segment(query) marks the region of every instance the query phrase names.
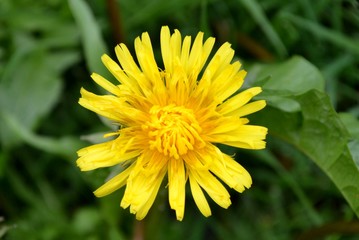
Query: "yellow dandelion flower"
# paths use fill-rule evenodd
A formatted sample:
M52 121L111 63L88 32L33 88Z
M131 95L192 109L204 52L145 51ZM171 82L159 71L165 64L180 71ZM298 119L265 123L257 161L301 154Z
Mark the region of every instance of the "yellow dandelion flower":
M136 215L139 220L145 217L153 203L163 180L167 174L170 207L175 210L178 221L183 219L185 206L185 187L188 179L194 200L200 211L206 217L212 214L203 190L221 207L228 208L231 203L229 193L219 180L240 193L251 186L252 181L248 172L230 156L223 154L215 144L219 143L240 148L253 149L265 149L265 137L268 131L265 127L248 125L248 119L243 117L265 107L265 101L261 100L248 103L253 97L261 92L261 87L254 87L235 94L242 84L246 74L239 61L232 62L234 52L229 43L224 43L208 62L208 58L215 42L214 38L209 38L203 42L203 32L198 33L192 45L190 36L184 37L183 42L180 32L176 29L171 36L169 27L162 27L160 40L163 62L163 71L156 63L149 35L144 33L135 40L135 49L138 65L124 44L117 45L115 49L119 64L106 55L102 56L103 63L121 84L115 85L95 73L91 76L95 82L108 91L112 95L96 95L82 88L79 102L82 106L119 124L119 130L104 136L116 136L113 140L87 147L79 150L77 164L83 172L99 168L120 165L125 169L94 192L97 197L105 196L126 185L125 193L120 205L124 208L130 207L130 212Z

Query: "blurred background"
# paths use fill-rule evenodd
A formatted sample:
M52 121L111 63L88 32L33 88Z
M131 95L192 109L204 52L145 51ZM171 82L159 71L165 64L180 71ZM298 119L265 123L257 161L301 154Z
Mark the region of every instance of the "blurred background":
M235 153L240 162L251 174L254 181L252 188L241 194L231 191L232 206L226 211L210 201L213 216L205 219L197 209L191 196L187 194L185 216L183 222L178 222L167 201L167 189L163 187L147 217L141 222L136 221L134 216L119 206L124 189L98 200L92 193L107 177L109 170L104 169L83 173L76 167L76 151L97 137L96 133L110 130L96 115L78 105L80 87L99 93L101 91L89 77L93 70L112 79L100 62L100 57L104 52L113 57L115 45L123 41L132 51L134 38L146 31L150 34L156 55L160 53L159 44L159 32L162 25L168 25L172 30L176 28L184 35L194 35L203 30L206 37L212 36L216 37L216 48L226 41L230 42L243 63L245 69L250 69L255 64L269 64L282 62L296 55L302 56L319 69L325 81L325 89L336 112L346 112L358 119L359 113L359 2L355 0L295 0L291 1L275 0L71 0L0 0L0 238L12 240L27 239L102 239L314 239L318 236L324 236L328 239L359 239L359 227L356 216L334 184L312 161L291 145L273 136L268 136L268 149L265 154L227 148L226 152Z

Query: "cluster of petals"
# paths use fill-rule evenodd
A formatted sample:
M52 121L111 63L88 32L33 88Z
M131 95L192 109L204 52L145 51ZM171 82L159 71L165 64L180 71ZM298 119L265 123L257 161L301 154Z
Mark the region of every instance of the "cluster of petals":
M106 167L119 166L122 170L93 193L100 198L125 186L125 191L121 203L122 208L129 208L139 221L146 216L154 201L161 186L168 188L169 206L175 211L178 221L184 218L186 185L187 181L194 200L201 213L205 216L211 216L211 211L204 192L216 203L225 209L231 205L230 195L222 183L241 193L252 184L250 175L233 157L221 152L216 143L247 149L264 149L267 128L248 124L249 120L245 116L260 110L266 106L265 100L250 101L261 92L261 87L254 87L238 92L243 83L246 74L239 61L233 61L234 52L229 43L224 43L209 60L215 41L214 37L204 40L202 31L192 41L190 35L183 38L177 29L172 35L168 27L162 27L160 39L163 66L157 65L149 35L144 33L135 40L136 62L125 44L119 44L115 49L119 64L106 55L102 56L103 63L117 80L119 84L114 84L95 73L91 75L93 80L110 94L104 95L97 95L82 88L79 103L84 107L110 120L119 126L117 131L104 135L112 139L79 150L77 164L83 172Z

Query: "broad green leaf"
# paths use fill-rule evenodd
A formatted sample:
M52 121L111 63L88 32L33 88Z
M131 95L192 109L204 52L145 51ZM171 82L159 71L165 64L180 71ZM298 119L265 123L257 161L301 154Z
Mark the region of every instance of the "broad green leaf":
M64 136L60 138L56 138L45 136L36 135L32 131L27 128L21 123L12 115L4 111L0 111L0 120L3 126L8 130L11 135L16 136L23 141L30 145L43 151L59 155L71 160L75 158L77 150L84 146L84 143L80 139L69 136Z
M339 115L341 120L345 126L348 131L351 138L350 142L348 144L349 149L352 156L358 168L359 168L359 120L352 115L348 113L340 113Z
M58 75L64 72L67 68L71 66L75 63L79 61L80 57L79 53L74 51L68 50L64 50L60 52L53 53L50 55L46 56L46 64L54 70Z
M256 115L256 122L268 127L271 134L280 138L290 143L316 163L329 177L334 183L343 195L355 213L359 216L359 172L354 162L348 146L349 135L347 130L338 115L332 107L328 96L324 93L314 89L297 96L293 96L293 100L297 101L300 106L301 112L285 112L272 107L267 107L264 111L260 112Z
M44 37L45 38L41 39L41 43L43 46L52 47L62 48L65 47L74 47L78 44L79 40L79 35L77 27L72 23L61 23L63 24L58 23L56 29L50 29L45 32L44 33Z
M47 64L47 56L45 52L40 50L35 50L25 54L15 55L10 61L6 74L4 73L0 80L0 111L11 113L22 126L27 129L33 129L41 118L45 116L51 109L57 101L61 91L62 83L57 72L49 66ZM4 127L2 120L0 120L0 139L4 145L10 145L17 142L16 136L11 133L8 128Z
M89 71L94 72L100 74L108 79L110 79L108 71L104 66L101 61L101 56L108 52L104 41L101 34L101 31L89 7L85 1L81 0L68 0L69 5L72 13L78 26L80 32L85 55L85 58Z
M63 83L60 77L60 73L79 59L78 53L74 51L65 51L57 53L49 53L43 49L34 49L30 47L22 47L14 54L6 66L4 71L0 78L0 114L6 112L14 117L25 129L30 130L34 129L42 118L46 116L57 102L60 95ZM0 117L0 139L3 145L10 146L19 142L18 137L11 132L4 124Z
M305 59L299 56L296 56L282 63L270 64L256 64L249 69L247 79L250 85L257 85L261 83L261 79L271 78L262 84L263 92L260 96L261 99L267 100L268 104L288 112L299 111L299 105L295 100L291 98L293 95L302 94L312 89L316 89L322 91L324 90L324 79L318 69Z
M353 159L359 169L359 139L353 139L355 140L351 140L348 144L348 147L352 157L353 157Z
M353 114L347 113L340 113L339 115L341 120L347 129L351 137L359 140L359 120L352 115Z

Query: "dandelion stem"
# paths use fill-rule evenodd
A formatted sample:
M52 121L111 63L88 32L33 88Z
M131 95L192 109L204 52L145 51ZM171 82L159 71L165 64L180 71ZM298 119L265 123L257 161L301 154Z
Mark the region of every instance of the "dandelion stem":
M107 10L109 14L109 20L111 25L114 41L115 39L116 44L123 43L124 41L124 36L121 22L121 18L119 8L115 0L106 0Z
M134 224L134 231L133 240L143 240L144 238L144 221L138 221L136 220Z

